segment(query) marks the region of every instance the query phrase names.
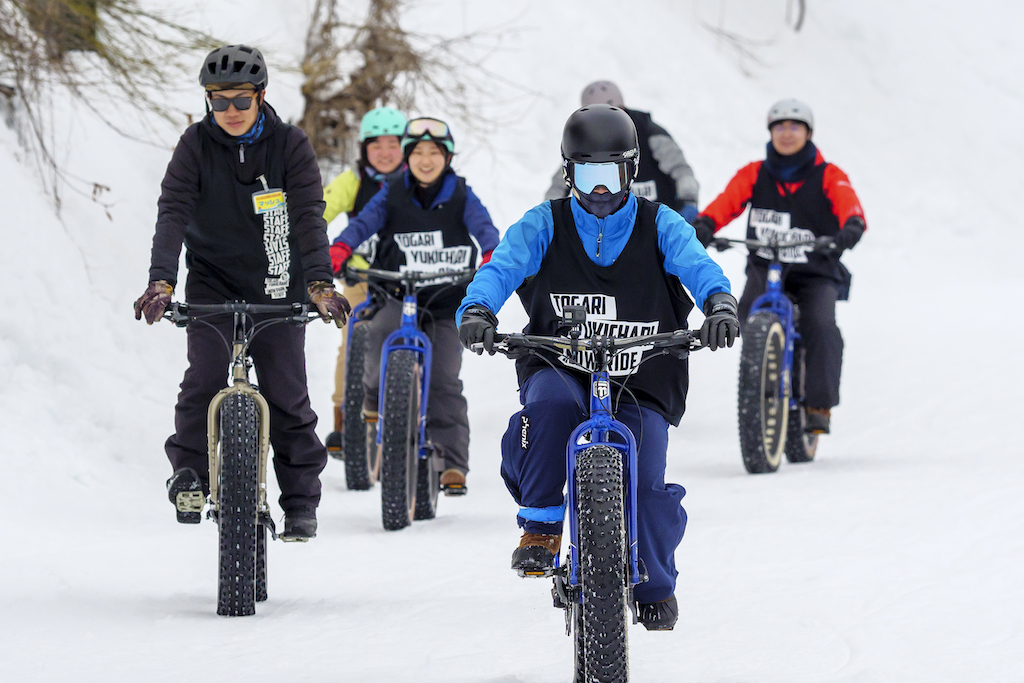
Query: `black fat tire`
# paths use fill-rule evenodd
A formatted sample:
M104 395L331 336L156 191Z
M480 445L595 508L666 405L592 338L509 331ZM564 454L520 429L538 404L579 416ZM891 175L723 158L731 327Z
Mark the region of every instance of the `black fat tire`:
M794 355L791 385L794 393L798 400L799 409L789 411L785 453L789 463L801 463L813 461L818 443L818 434L809 433L805 432L806 418L804 399L805 365L803 348L798 344L794 349Z
M366 429L362 412L365 391L362 379L367 342L371 322L362 322L355 325L349 338L346 353L346 377L344 399L344 410L343 449L347 487L351 490L368 490L376 483L379 472L379 465L377 448L367 448Z
M383 425L380 448L382 496L382 521L385 530L399 530L411 524L416 503L418 459L417 445L418 439L419 399L420 379L416 353L408 350L396 350L389 355L385 380L384 403L381 407L379 427Z
M584 635L582 606L577 601L570 606L571 611L570 616L572 627L572 635L574 643L574 674L573 683L585 683L586 679L586 650L584 640Z
M257 603L268 600L267 585L267 529L262 523L258 525L256 535L257 542L256 551L256 582L255 587Z
M581 452L577 458L576 474L579 547L579 577L582 596L582 618L585 676L586 683L623 683L628 680L627 632L626 542L621 451L607 446L593 446Z
M750 474L775 472L779 466L786 442L788 410L788 396L782 391L785 384L782 369L785 341L785 332L777 316L766 311L758 311L749 318L743 328L738 394L738 417L741 452L745 468Z
M429 520L436 518L437 505L440 489L440 474L434 466L432 457L418 459L417 476L416 503L414 513L414 520Z
M218 615L242 616L255 614L256 583L258 446L259 442L259 411L253 398L241 393L233 393L224 400L220 408L220 467L218 492L219 568Z

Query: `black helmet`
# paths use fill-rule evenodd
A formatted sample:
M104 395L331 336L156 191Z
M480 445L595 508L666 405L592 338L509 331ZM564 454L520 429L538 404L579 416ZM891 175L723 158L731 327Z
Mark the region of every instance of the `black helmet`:
M570 162L589 163L599 163L625 161L633 161L634 171L639 159L639 144L636 128L628 114L620 108L605 104L592 104L580 108L570 116L564 127L561 148L563 159Z
M208 89L212 86L222 84L251 84L258 90L264 90L268 81L268 72L263 56L258 49L244 45L229 45L214 50L205 58L199 78L200 84Z
M570 177L568 163L590 163L627 162L627 176L630 182L635 179L640 152L637 130L631 118L623 109L605 104L593 104L579 108L568 118L563 131L561 150L567 181Z

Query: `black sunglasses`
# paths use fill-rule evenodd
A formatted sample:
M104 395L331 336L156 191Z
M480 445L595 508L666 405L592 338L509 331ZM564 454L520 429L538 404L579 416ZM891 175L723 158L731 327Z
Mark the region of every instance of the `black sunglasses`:
M211 94L208 98L212 109L217 112L226 112L232 103L236 109L240 111L249 110L255 97L251 95L238 96L233 98L214 98Z

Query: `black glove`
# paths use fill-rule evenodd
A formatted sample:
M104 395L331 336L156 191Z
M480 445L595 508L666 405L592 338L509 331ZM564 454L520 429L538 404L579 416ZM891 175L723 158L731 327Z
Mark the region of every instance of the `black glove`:
M836 240L836 236L822 236L815 239L814 247L814 251L824 255L838 254L841 250Z
M858 216L851 216L845 223L839 234L834 237L834 240L841 251L850 249L859 242L865 230L866 226L862 217Z
M705 300L703 308L706 317L699 334L702 346L706 346L712 351L728 346L732 347L735 340L739 335L739 321L737 315L737 301L730 293L719 292L711 295Z
M846 222L838 234L830 236L816 238L815 251L840 254L844 251L851 248L858 243L864 232L866 226L864 220L859 216L851 216Z
M481 305L473 305L466 309L462 316L459 327L459 339L464 348L471 349L471 345L475 343L481 343L490 356L494 354L494 337L498 321L495 315L487 308ZM478 355L483 351L477 350Z
M711 243L715 230L715 225L713 220L709 217L705 215L699 215L692 223L698 239L705 248Z

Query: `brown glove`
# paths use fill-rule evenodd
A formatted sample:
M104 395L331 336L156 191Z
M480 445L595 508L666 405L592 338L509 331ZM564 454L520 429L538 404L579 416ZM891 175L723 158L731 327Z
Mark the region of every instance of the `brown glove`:
M351 309L349 302L344 296L337 292L333 283L325 281L318 281L310 284L308 290L311 302L316 305L321 318L326 322L333 320L339 328L344 327Z
M151 325L160 319L171 301L173 286L165 280L151 281L144 293L134 304L135 318L139 321L144 315L147 323Z

